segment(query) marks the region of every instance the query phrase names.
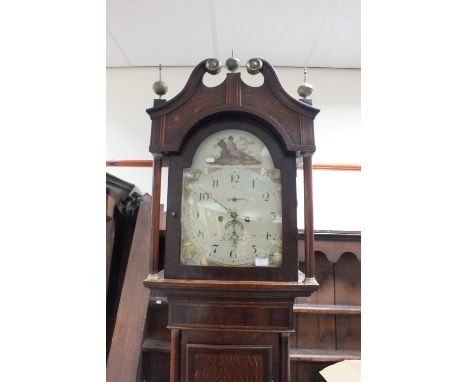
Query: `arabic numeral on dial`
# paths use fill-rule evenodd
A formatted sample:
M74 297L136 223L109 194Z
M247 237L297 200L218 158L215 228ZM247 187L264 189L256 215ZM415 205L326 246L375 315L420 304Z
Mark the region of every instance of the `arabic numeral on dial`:
M253 179L252 182L252 188L255 188L255 179Z
M256 255L257 254L257 250L256 245L252 245L253 250L254 250L253 254Z
M199 200L202 201L206 201L210 199L211 194L206 192L202 193L199 193Z
M212 252L209 253L209 256L216 254L217 250L217 247L220 245L212 245L213 249L212 248Z
M233 250L231 250L229 254L230 257L232 258L236 258L237 256L236 252Z
M239 183L240 177L240 175L238 174L231 174L231 183Z
M265 192L264 194L263 192L262 198L263 196L263 201L269 201L270 199L270 194L269 192Z
M204 233L200 230L198 230L198 232L197 236L200 238L204 238L205 237Z
M218 188L219 186L219 181L218 179L214 179L212 183L212 187L214 188Z
M271 238L272 237L271 233L267 232L266 234L266 238L267 240Z

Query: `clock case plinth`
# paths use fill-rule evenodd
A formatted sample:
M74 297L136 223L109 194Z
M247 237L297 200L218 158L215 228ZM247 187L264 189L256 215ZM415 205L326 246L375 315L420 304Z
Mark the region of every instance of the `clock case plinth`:
M318 285L309 285L304 283L304 274L300 274L297 282L243 281L190 280L165 279L163 270L152 279L148 279L143 283L158 296L167 298L169 310L168 327L171 331L171 381L194 381L196 373L204 373L209 381L223 369L223 354L230 356L231 368L237 364L231 358L237 354L240 362L245 362L244 368L250 368L245 372L261 381L289 381L289 339L293 329L293 305L296 297L309 295L318 289ZM203 357L210 359L210 366L203 363ZM262 361L257 362L256 357Z

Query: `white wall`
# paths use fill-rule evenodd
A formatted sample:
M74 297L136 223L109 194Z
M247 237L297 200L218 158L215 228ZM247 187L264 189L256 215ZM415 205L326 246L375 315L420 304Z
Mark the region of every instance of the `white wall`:
M312 96L314 105L322 110L315 119L315 134L317 150L313 158L313 163L331 163L360 164L360 69L309 69L308 80L316 88ZM155 96L151 88L154 81L158 79L158 70L154 68L107 68L107 160L153 159L148 150L151 122L144 109L151 107ZM360 214L360 172L316 171L314 173L314 220L316 229L361 230ZM140 191L151 193L151 168L108 167L107 171L127 181L134 183ZM164 98L169 99L181 92L193 68L164 68L162 76L169 86L169 91ZM284 87L293 97L298 98L296 89L303 80L303 70L298 68L275 68ZM216 76L206 75L205 81L209 86L223 81L224 71ZM245 82L252 84L262 82L261 76L251 76L242 69L242 75ZM298 172L298 199L300 210L302 199L302 174ZM302 211L299 215L298 227L303 227ZM165 194L163 191L162 202Z

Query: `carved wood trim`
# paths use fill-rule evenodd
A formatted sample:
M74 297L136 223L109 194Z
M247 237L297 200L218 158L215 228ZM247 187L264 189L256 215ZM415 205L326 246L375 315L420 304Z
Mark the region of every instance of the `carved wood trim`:
M116 194L129 194L131 191L135 186L135 185L125 181L111 174L107 173L106 174L106 193L111 195Z
M176 153L180 151L188 136L201 124L205 123L208 119L235 115L258 121L268 126L280 139L286 150L290 152L315 152L313 120L320 110L308 104L295 99L284 90L272 66L263 59L262 73L264 77L264 83L258 87L250 87L242 81L240 73L228 73L225 79L220 85L213 87L204 86L202 79L206 71L205 60L196 66L189 78L185 87L177 96L164 103L155 102L153 107L146 110L152 121L152 130L150 148L151 153Z
M335 263L339 261L342 255L349 253L353 254L361 262L361 231L319 231L314 231L314 253L320 252L324 254L330 262ZM299 258L303 262L304 256L304 231L300 229L299 234L298 248Z

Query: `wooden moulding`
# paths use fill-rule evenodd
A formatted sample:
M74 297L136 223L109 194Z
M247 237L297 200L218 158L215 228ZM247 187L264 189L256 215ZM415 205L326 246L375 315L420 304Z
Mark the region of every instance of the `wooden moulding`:
M131 192L135 185L125 181L111 174L106 173L106 194L113 196L119 196L118 199L125 197Z
M328 304L296 303L293 306L293 313L314 314L339 315L361 315L361 305ZM156 308L163 305L167 305L167 297L153 297L150 299L149 308Z
M146 339L143 343L142 348L141 348L143 352L155 352L170 353L170 343L171 342L152 339Z
M258 297L259 298L281 297L287 297L308 296L319 289L317 285L308 285L303 283L303 274L297 282L250 281L231 281L209 280L164 279L164 270L158 273L157 278L146 279L143 284L150 289L157 289L159 295L169 297L176 294L180 291L186 294L193 294L204 297L210 294L220 295L224 298L232 293Z
M290 356L289 358L291 362L338 362L346 360L357 360L361 359L361 352L353 350L346 350L312 349L299 349L291 348L290 351Z
M167 297L169 312L168 328L182 330L186 329L195 330L228 330L279 333L293 331L293 308L295 297L300 296L307 296L318 289L318 285L305 285L301 279L297 282L243 281L197 280L173 279L165 279L161 271L158 275L159 280L151 279L145 281L144 285L160 296Z
M256 301L255 303L238 301L226 302L217 302L197 301L197 302L177 300L169 305L169 314L170 318L168 328L187 329L216 330L259 331L276 332L288 332L292 330L293 325L292 321L291 308L292 303L284 302L264 302Z
M358 231L314 231L314 251L317 257L317 252L323 253L331 263L337 263L344 254L349 253L353 254L361 262L361 233ZM304 233L300 230L299 235L298 249L299 255L299 259L303 262L305 249L304 246Z
M361 315L361 305L337 305L331 304L327 305L323 304L305 304L299 303L294 305L293 309L294 313L317 314L345 315Z
M240 73L228 73L224 82L215 87L208 87L203 84L203 77L206 72L206 59L195 67L184 88L178 95L168 101L164 105L156 104L147 111L152 120L152 128L150 152L167 153L179 152L189 132L207 120L228 115L244 116L255 119L270 126L282 141L288 152L315 151L313 120L318 113L319 109L299 101L290 96L283 88L272 66L264 60L262 70L264 81L263 85L258 87L250 87L242 81Z

